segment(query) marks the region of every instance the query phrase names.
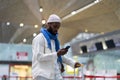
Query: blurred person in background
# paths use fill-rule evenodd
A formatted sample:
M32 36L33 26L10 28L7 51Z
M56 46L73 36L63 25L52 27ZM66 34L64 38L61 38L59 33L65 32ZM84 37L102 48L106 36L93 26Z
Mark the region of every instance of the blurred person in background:
M32 58L32 75L34 80L63 80L61 73L64 72L64 68L63 63L64 63L73 67L74 68L81 67L79 66L83 65L78 62L75 62L75 61L64 56L66 54L67 54L68 49L64 48L60 49L60 44L58 38L58 31L60 27L61 23L61 21L60 17L55 14L51 14L53 15L50 15L45 26L46 27L42 27L39 34L33 39L32 46L33 57Z

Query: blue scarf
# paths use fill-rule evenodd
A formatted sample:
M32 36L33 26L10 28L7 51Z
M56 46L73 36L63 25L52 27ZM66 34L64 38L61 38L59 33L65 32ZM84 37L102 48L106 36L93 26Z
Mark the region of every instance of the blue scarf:
M41 28L40 32L43 33L44 36L47 40L48 47L51 51L52 47L51 49L51 39L55 41L55 48L57 52L60 48L60 44L58 38L58 34L54 35L53 35L49 32L48 32L46 28ZM59 55L57 60L61 63L62 63L62 57L60 56Z

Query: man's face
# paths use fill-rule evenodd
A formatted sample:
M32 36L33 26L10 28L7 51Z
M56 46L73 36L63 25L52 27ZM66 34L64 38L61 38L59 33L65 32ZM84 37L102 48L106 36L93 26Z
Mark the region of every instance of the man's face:
M56 35L58 32L59 27L60 29L60 23L58 22L50 22L52 23L48 23L48 29L47 29L51 34Z

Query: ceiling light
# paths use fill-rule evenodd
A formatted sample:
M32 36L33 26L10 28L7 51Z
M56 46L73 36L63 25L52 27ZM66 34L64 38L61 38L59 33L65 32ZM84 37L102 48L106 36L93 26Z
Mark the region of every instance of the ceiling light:
M24 38L23 41L24 42L26 42L28 40Z
M72 15L75 15L76 13L76 11L71 12Z
M25 25L22 23L20 23L20 27L23 27Z
M80 54L83 54L83 52L84 51L80 50Z
M6 25L9 26L10 24L10 22L7 22Z
M85 32L88 32L87 28L86 30L85 28Z
M107 48L106 44L104 43L106 42L101 42L103 43L102 46L103 44L103 49L106 50Z
M35 28L38 28L38 25L34 25Z
M91 3L88 5L75 11L76 12L71 12L73 13L66 15L68 16L63 17L62 20L65 20L73 16L73 14L77 14L87 9L96 4L97 1L97 3L103 0L96 0L95 2Z
M94 3L97 3L101 1L102 0L95 0Z
M38 33L33 33L33 37L35 37L37 34Z
M42 20L42 24L45 24L46 22L46 20Z
M41 6L39 10L41 12L43 12L43 8Z
M104 34L104 32L99 33L102 34Z

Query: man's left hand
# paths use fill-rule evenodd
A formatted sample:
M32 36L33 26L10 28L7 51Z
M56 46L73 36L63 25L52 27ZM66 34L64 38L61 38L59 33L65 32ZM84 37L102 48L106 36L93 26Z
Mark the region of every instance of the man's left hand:
M76 68L81 67L83 67L83 64L81 64L77 62L76 62L74 67Z

